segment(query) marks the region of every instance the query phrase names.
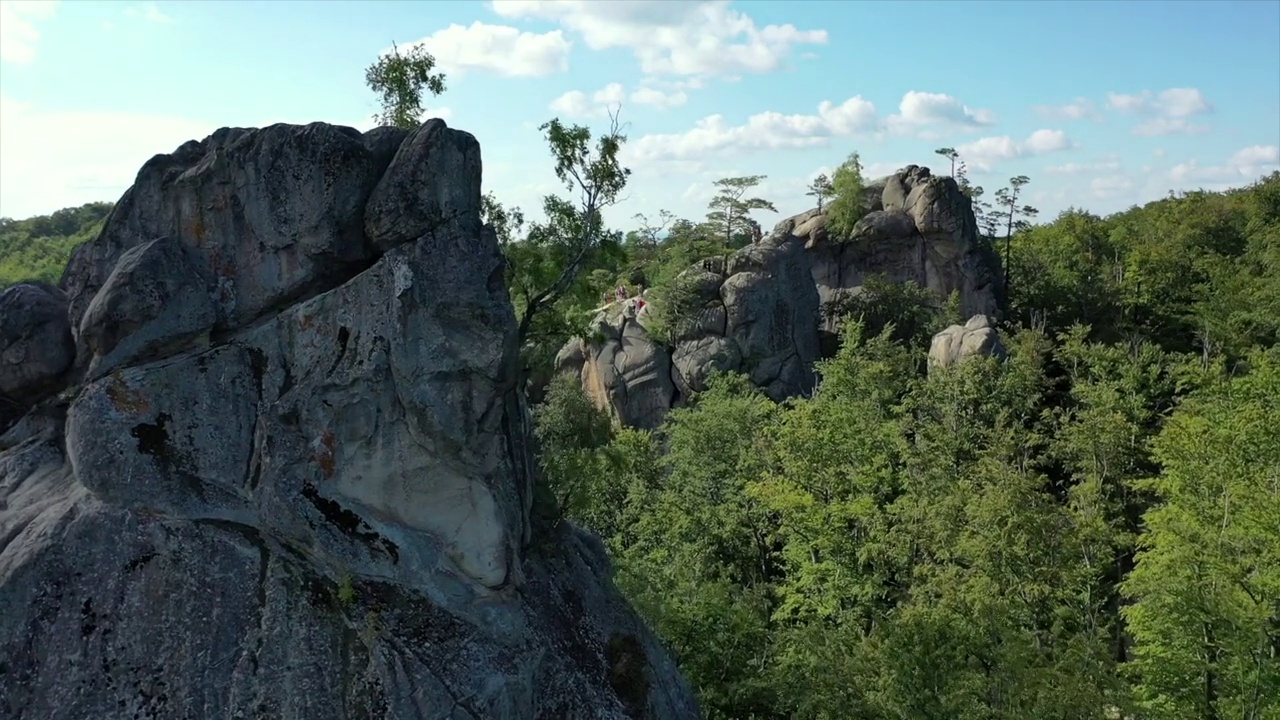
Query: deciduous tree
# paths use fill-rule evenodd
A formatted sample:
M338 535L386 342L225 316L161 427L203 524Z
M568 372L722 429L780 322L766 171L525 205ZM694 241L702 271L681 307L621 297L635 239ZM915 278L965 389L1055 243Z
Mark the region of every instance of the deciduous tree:
M445 74L432 72L436 65L435 58L420 45L412 46L404 55L394 44L391 53L383 55L366 69L366 82L369 88L379 95L381 109L374 117L375 122L406 129L417 127L425 110L423 103L424 91L436 97L445 91Z

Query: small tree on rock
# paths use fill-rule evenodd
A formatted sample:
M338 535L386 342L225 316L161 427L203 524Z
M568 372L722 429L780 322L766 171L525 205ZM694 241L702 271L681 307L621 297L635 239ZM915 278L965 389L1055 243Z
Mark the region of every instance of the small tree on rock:
M445 74L432 72L436 64L435 58L420 46L413 46L403 55L393 43L392 53L382 56L366 69L366 82L369 88L380 96L381 110L374 115L374 121L408 130L417 127L424 111L423 92L428 91L436 97L445 91Z
M864 182L859 154L854 151L835 171L832 178L832 185L834 194L827 211L827 226L833 232L839 235L847 235L852 232L854 225L867 213L863 197Z
M752 234L752 226L749 212L753 210L765 210L777 212L776 207L770 202L761 198L743 198L747 191L759 184L767 176L761 175L718 179L714 184L719 191L709 204L710 211L707 215L707 222L716 228L718 234L722 235L726 247L731 247L735 236Z
M835 193L834 187L829 177L824 173L817 176L810 184L807 189L806 195L817 198L817 210L822 211L825 200L833 196Z

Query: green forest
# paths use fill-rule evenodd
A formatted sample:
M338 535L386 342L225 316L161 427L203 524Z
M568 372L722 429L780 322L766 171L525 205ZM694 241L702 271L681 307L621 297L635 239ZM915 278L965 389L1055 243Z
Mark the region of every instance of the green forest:
M567 339L585 333L603 295L619 284L648 287L664 322L680 322L680 273L696 261L744 246L760 233L750 213L777 209L751 192L763 176L724 178L704 220L638 216L630 232L606 228L601 211L616 203L630 172L617 161L623 137L616 119L602 135L554 120L542 125L558 175L580 203L549 195L536 222L486 195L483 212L502 244L534 413L541 469L534 550L554 544L565 519L599 534L612 555L616 583L669 646L712 720L1132 718L1171 720L1280 719L1280 265L1280 172L1239 190L1179 194L1104 218L1075 208L1042 225L1019 199L1025 175L989 197L968 182L955 151L939 149L974 207L984 244L1001 258L1008 280L1001 331L1009 355L930 372L925 359L931 334L960 319L948 301L914 287L880 284L848 311L839 352L820 363L814 396L774 403L742 377L723 373L654 432L618 427L569 376L551 377L552 358ZM22 221L0 220L0 286L28 277L55 282L72 248L92 236L111 207L101 202ZM384 123L416 128L423 90L444 91L428 55L390 56L369 68L369 86L384 95ZM856 153L810 190L838 233L860 216L861 166Z
M1280 349L1280 173L1243 190L1176 196L1103 219L1078 209L1012 235L1008 318L1003 327L1010 358L969 362L947 372L926 372L927 338L954 318L913 301L910 287L884 293L849 319L838 355L821 363L816 395L775 405L741 377L723 376L655 433L613 427L572 378L558 378L535 413L546 478L563 515L601 535L615 559L618 584L672 647L712 718L1280 718Z

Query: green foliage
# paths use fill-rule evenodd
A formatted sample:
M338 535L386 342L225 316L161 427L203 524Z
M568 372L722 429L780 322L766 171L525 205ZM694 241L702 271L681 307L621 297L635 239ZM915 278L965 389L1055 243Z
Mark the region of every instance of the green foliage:
M684 273L654 289L649 298L652 308L648 330L649 336L657 341L669 344L677 340L687 325L704 306L705 300L700 292L696 274Z
M519 323L517 331L524 372L529 375L547 372L557 351L566 341L584 329L603 292L617 276L626 257L620 233L605 228L600 210L616 203L632 171L620 165L618 154L625 140L614 114L609 129L593 141L591 129L583 126L565 126L557 118L541 125L554 160L556 175L570 191L580 195L577 204L553 194L543 198L544 221L527 223L520 208L506 208L489 193L482 200L482 219L492 227L504 252L506 280Z
M863 283L860 292L836 300L824 307L824 311L840 317L848 316L860 320L870 333L877 334L890 327L893 338L912 347L927 348L934 334L953 322L962 322L954 308L950 313L938 304L938 299L929 291L912 282L896 283L882 276L870 276Z
M1080 210L1067 210L1053 222L1018 233L1013 240L1009 262L1015 282L1011 290L1012 315L1018 323L1042 325L1057 333L1076 323L1091 326L1094 339L1118 343L1132 337L1151 338L1167 350L1238 359L1253 346L1272 346L1280 335L1280 214L1280 173L1274 173L1248 188L1224 193L1197 192L1156 202L1103 219Z
M416 128L425 109L423 102L424 90L435 97L446 91L444 73L431 73L436 65L435 58L420 45L413 46L403 55L395 44L390 54L381 56L366 69L366 85L373 91L378 94L381 108L373 117L376 122L405 129Z
M343 609L349 609L355 605L357 599L357 595L351 575L344 574L339 581L337 589L337 598L340 605Z
M539 489L540 513L543 520L555 525L567 512L585 526L598 532L607 526L607 507L615 494L605 478L608 474L607 457L598 451L609 443L612 437L611 420L605 412L597 408L573 376L559 375L551 382L545 399L534 411L535 435L538 441L542 485Z
M67 263L76 247L96 237L112 208L113 203L97 202L57 211L49 215L35 216L22 220L0 218L0 289L29 280L57 284Z
M1274 348L1249 355L1249 373L1240 378L1220 377L1179 407L1153 445L1155 458L1164 471L1144 483L1159 497L1154 507L1146 512L1136 567L1124 582L1124 592L1133 602L1123 611L1135 643L1131 667L1146 718L1264 718L1280 716L1280 431L1280 353Z
M833 198L827 207L827 226L836 236L849 236L855 225L867 212L863 198L864 179L862 175L862 165L857 152L851 154L835 171L832 177Z

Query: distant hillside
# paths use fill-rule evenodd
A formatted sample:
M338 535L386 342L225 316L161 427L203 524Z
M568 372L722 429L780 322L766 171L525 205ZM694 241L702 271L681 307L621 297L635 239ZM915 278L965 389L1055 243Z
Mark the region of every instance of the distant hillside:
M39 280L57 284L74 248L97 235L114 204L109 202L93 202L78 207L61 209L49 215L36 216L21 220L0 217L0 289L28 280Z

